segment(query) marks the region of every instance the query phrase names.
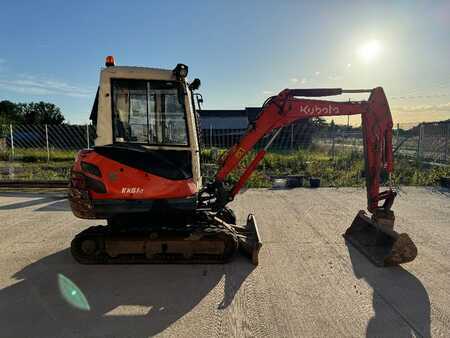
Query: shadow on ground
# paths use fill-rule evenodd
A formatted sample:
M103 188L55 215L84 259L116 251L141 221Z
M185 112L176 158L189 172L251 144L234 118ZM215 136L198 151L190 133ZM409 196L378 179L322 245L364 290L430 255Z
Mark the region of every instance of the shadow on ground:
M232 263L224 265L140 265L94 266L80 265L74 262L67 249L46 257L27 266L13 276L19 282L0 290L0 324L2 337L102 336L127 337L146 337L157 334L188 313L224 278L225 282L223 300L218 304L214 304L214 310L225 308L230 304L241 285L253 269L252 264L240 257Z
M70 207L69 203L67 199L67 193L58 193L52 192L48 193L38 192L22 192L4 191L0 191L0 197L28 198L27 200L0 206L0 211L5 210L14 210L34 206L45 205L41 207L34 210L35 211L69 211Z
M450 188L443 187L437 186L433 186L429 187L426 187L426 190L431 192L440 194L447 197L450 197Z
M349 252L354 273L358 279L363 279L373 288L373 307L375 314L370 320L366 329L366 336L369 337L430 337L430 301L426 290L420 280L403 268L401 267L378 268L368 263L367 259L354 248L346 242Z

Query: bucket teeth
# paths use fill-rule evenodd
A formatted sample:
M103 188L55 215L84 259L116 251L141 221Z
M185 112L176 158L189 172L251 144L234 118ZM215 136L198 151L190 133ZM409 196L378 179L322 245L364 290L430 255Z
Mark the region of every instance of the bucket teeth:
M417 255L417 248L411 239L407 234L404 233L399 235L398 239L394 242L390 256L385 258L385 266L393 266L408 262L414 260Z
M343 236L347 240L359 251L363 254L377 266L393 266L409 262L415 259L417 255L417 248L408 235L403 233L399 234L393 230L393 214L386 217L382 217L381 212L376 214L371 220L362 209L356 216L354 220Z

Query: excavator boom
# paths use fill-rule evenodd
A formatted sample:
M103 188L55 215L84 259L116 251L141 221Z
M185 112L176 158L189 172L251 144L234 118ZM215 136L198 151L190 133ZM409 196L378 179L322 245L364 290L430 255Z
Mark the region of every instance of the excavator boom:
M386 223L391 229L393 225L393 214L390 209L397 193L390 187L384 191L380 192L380 176L383 169L390 175L393 170L392 135L392 118L387 100L382 87L372 89L346 90L338 88L316 89L285 89L276 96L269 98L264 105L260 114L256 120L249 128L238 144L231 148L224 158L222 166L215 177L215 181L208 186L206 190L209 194L210 206L214 209L219 210L232 200L244 185L266 153L267 149L278 135L282 128L298 120L315 117L349 115L362 115L362 122L368 211L373 214L372 219L368 219L364 212L359 212L354 222L357 226L358 231L351 227L346 233L345 237L354 244L378 265L393 265L410 261L416 257L417 249L406 234L401 235L401 243L409 248L400 248L397 240L400 235L385 228ZM226 188L225 181L228 176L237 166L258 141L271 132L272 136L265 148L259 151L246 169L237 183L230 189ZM332 96L344 93L360 93L366 92L371 93L367 101L359 101L337 102L322 100L298 98L300 96L312 97L319 96ZM372 247L382 246L381 242L388 242L391 249L377 250ZM368 229L376 230L367 238ZM379 205L379 201L384 201L383 205ZM396 252L392 252L395 246Z

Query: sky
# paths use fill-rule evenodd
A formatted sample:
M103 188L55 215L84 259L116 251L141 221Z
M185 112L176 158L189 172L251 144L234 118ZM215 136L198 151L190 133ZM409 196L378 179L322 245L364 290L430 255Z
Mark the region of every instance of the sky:
M348 89L384 86L395 122L404 124L446 119L450 118L450 1L237 1L233 0L223 1L113 1L42 1L2 0L0 15L0 99L16 102L47 101L57 104L71 123L87 123L98 83L99 73L106 55L114 55L118 65L145 66L171 69L178 63L188 64L190 78L199 77L202 82L201 92L205 100L204 109L241 109L247 106L260 106L266 98L286 88L338 87ZM339 100L364 98L354 95L329 98ZM360 117L352 117L351 124L359 124ZM347 122L346 117L334 119L339 123Z

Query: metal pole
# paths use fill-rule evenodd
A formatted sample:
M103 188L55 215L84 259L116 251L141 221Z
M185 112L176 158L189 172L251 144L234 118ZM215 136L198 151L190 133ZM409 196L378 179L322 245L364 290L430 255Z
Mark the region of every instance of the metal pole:
M10 139L11 153L11 157L13 161L14 159L14 154L15 156L14 147L14 142L13 131L13 127L11 123L10 126Z
M331 137L332 135L332 158L334 161L335 157L335 127L333 124L331 132L332 133Z
M46 140L47 158L47 162L51 161L50 160L49 142L48 133L48 126L49 125L45 124L45 128Z
M399 123L397 123L396 137L397 139L395 143L396 147L397 148L399 144L400 140L400 134L399 136L400 130Z
M291 146L290 144L291 151L293 150L294 140L294 125L292 122L291 127Z
M447 123L443 126L445 126L445 140L444 157L444 162L447 163L448 161L448 156L449 140L449 136L450 132L449 131L450 127L450 123Z
M87 148L90 149L90 145L89 134L89 124L86 125L87 144Z
M350 90L344 89L343 88L342 93L361 93L372 92L372 89L356 89Z
M417 160L420 160L421 158L421 153L423 149L422 148L423 137L424 129L424 125L422 122L419 126L419 134L417 148L417 155L416 153Z
M272 144L275 140L276 138L280 133L283 128L281 128L283 127L279 128L275 131L270 139L266 145L265 144L264 150L267 151L268 149Z
M210 123L210 148L212 148L212 132L213 134L212 130L212 126Z

